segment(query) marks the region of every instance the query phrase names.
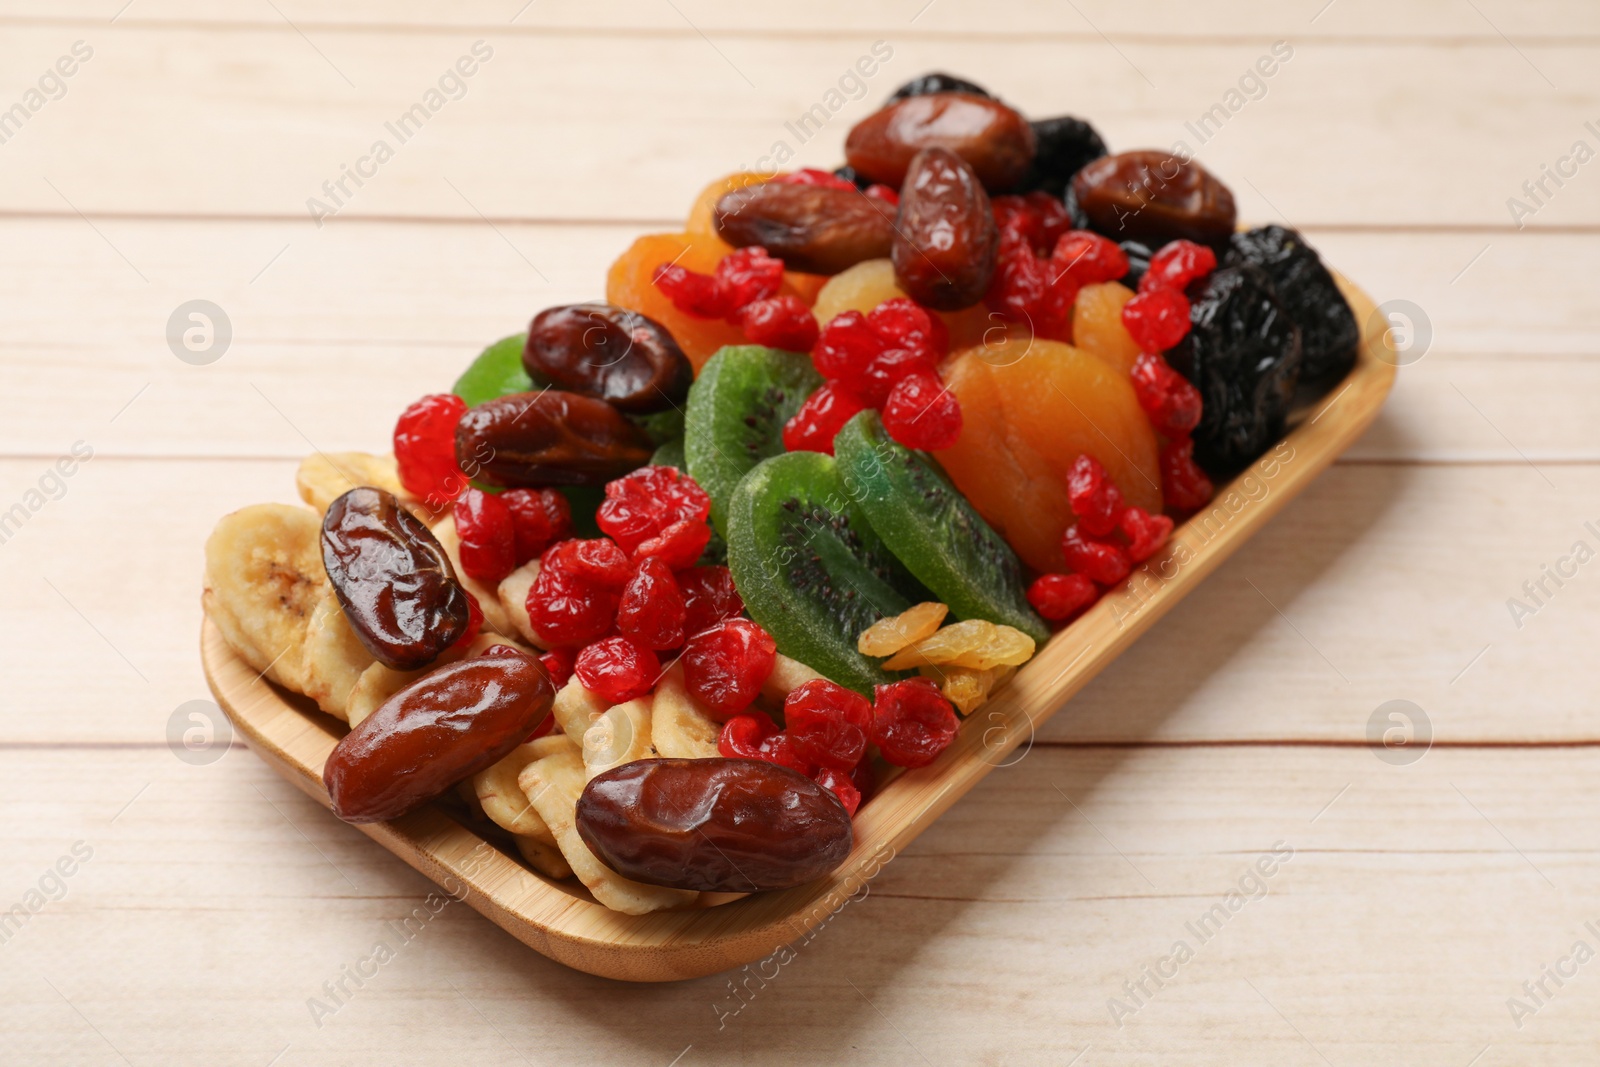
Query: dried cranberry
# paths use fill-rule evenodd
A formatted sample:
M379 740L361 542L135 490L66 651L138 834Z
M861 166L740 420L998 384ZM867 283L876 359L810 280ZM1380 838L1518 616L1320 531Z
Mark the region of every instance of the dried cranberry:
M750 342L792 352L809 352L817 341L820 329L811 309L794 296L779 295L755 301L743 307L737 314L738 322Z
M804 683L789 693L783 706L786 730L796 751L817 765L847 772L859 762L865 753L873 722L872 706L863 696L826 679L814 679Z
M709 710L713 718L723 721L749 706L772 671L776 658L776 646L772 637L757 624L747 619L736 618L727 620L694 634L686 643L682 657L686 686Z
M1037 336L1064 339L1069 335L1070 314L1079 286L1074 278L1037 255L1024 237L1012 230L1001 237L996 268L984 300L990 310L1010 320L1023 323Z
M815 451L833 455L833 438L848 420L868 405L838 382L827 382L807 399L796 414L785 425L782 438L787 451Z
M538 657L557 689L564 687L570 680L574 671L577 649L570 647L556 647Z
M904 379L913 375L936 378L937 372L935 364L919 351L906 348L891 348L880 352L869 361L860 378L860 397L869 406L882 409L893 389Z
M1103 537L1110 534L1116 529L1124 507L1122 494L1098 460L1087 454L1080 454L1069 470L1067 483L1070 505L1081 529L1092 536Z
M622 634L651 649L662 650L676 648L684 642L686 609L684 597L669 566L658 558L647 556L639 561L634 575L623 588L618 610L617 625Z
M781 260L771 257L763 247L757 245L736 249L721 260L716 267L714 277L726 295L728 314L741 309L754 302L774 296L782 285L784 268Z
M758 744L755 758L790 768L810 777L817 768L794 748L792 740L787 733L779 732L764 739Z
M860 792L855 786L848 774L828 767L821 767L811 777L820 785L834 793L853 818L862 800Z
M1126 553L1134 563L1144 562L1166 543L1174 527L1173 520L1165 515L1151 515L1139 507L1129 506L1121 514L1119 526L1130 542Z
M456 427L468 407L462 399L450 394L436 394L423 397L405 409L397 421L393 436L393 448L397 463L399 479L406 490L437 508L454 499L469 483L457 462L456 445Z
M678 572L674 578L683 594L686 608L685 633L690 636L727 619L738 617L743 610L743 602L734 584L730 570L725 566L716 565L696 567Z
M834 317L821 332L813 353L813 361L818 371L827 379L842 382L847 386L858 390L866 367L884 346L883 339L869 327L866 316L855 310L848 310Z
M1160 352L1174 347L1186 336L1190 328L1190 304L1183 293L1172 289L1158 288L1143 291L1137 294L1124 305L1121 314L1123 325L1142 352Z
M469 486L453 504L453 517L460 543L459 556L461 567L467 576L490 585L497 585L516 565L516 537L511 512L499 498Z
M608 633L614 624L618 602L618 596L602 587L546 565L542 567L527 595L526 606L533 629L544 642L553 645L587 645Z
M655 286L670 299L678 310L695 317L711 319L722 318L736 309L727 290L716 277L699 273L675 264L662 264L655 269L652 279Z
M1104 586L1114 585L1126 578L1132 567L1127 554L1119 544L1094 538L1075 526L1069 527L1063 537L1062 547L1067 563L1077 572Z
M555 489L537 489L520 488L504 491L498 498L510 512L515 542L515 564L520 566L541 555L550 544L570 537L572 532L570 506L565 496Z
M1201 395L1194 385L1170 366L1160 353L1144 352L1137 358L1130 375L1138 402L1149 418L1154 429L1168 438L1186 436L1197 426L1202 416L1203 403Z
M558 572L608 591L619 591L634 571L631 563L616 543L608 538L572 539L552 545L542 556L542 571Z
M959 401L932 373L914 373L900 380L890 394L883 411L884 428L894 440L909 448L933 451L950 447L959 439L963 423Z
M1089 231L1077 230L1064 234L1055 245L1051 257L1052 265L1055 269L1068 275L1081 286L1119 280L1128 274L1129 264L1127 256L1119 245L1103 236Z
M689 520L704 523L710 512L710 499L694 480L671 466L648 466L606 484L606 497L597 511L596 521L601 530L608 534L630 555L638 555L645 542L661 537L674 525ZM698 553L678 567L692 565ZM661 554L659 544L654 554Z
M916 351L932 362L937 363L947 355L949 350L949 333L941 319L909 298L894 298L878 305L865 318L871 333L882 339L884 348L901 348Z
M731 717L724 723L718 738L718 751L721 756L728 758L760 759L759 746L764 740L778 732L778 728L771 718L764 712L758 710L738 714Z
M1152 256L1149 266L1139 283L1138 291L1143 292L1162 287L1182 291L1191 282L1205 276L1217 267L1216 253L1212 248L1180 238L1169 243Z
M1162 480L1163 499L1169 509L1180 512L1195 511L1210 501L1215 488L1209 478L1193 459L1194 444L1192 438L1185 437L1168 442L1160 451L1159 458Z
M1032 250L1041 256L1048 256L1062 236L1073 228L1071 215L1062 201L1047 193L1035 191L1022 196L1010 195L993 197L992 204L997 225L1003 232L1008 230L1026 239Z
M1095 602L1101 594L1093 581L1081 574L1044 574L1034 581L1027 591L1027 598L1040 615L1049 621L1063 621L1069 619Z
M915 678L875 687L873 738L885 760L897 766L915 768L928 765L953 741L959 728L959 722L950 704L929 679Z
M584 648L576 657L574 672L581 685L613 705L623 703L645 695L651 691L660 673L660 662L653 651L625 637L616 636L601 640Z
M635 551L635 558L654 557L660 559L675 570L687 568L695 564L704 553L712 534L711 527L702 519L684 519L667 527L661 533L642 542Z

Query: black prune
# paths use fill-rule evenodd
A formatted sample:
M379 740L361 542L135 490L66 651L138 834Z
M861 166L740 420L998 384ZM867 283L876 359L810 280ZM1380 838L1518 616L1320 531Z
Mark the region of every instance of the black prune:
M1037 145L1033 166L1021 184L1019 192L1042 190L1064 199L1072 179L1083 166L1108 154L1106 143L1088 122L1071 115L1031 122Z
M977 84L943 72L932 72L918 77L900 86L885 102L885 106L909 97L942 92L964 92L979 96L992 98L992 94Z
M1300 329L1302 345L1302 382L1330 382L1345 375L1354 364L1361 333L1350 307L1318 254L1296 230L1273 224L1233 235L1223 261L1226 266L1249 262L1263 269L1271 280L1281 303Z
M1129 271L1120 281L1124 285L1136 291L1149 266L1154 250L1142 242L1129 240L1119 243L1129 262Z
M1203 418L1193 434L1197 459L1208 472L1229 473L1252 461L1281 436L1301 370L1301 345L1298 327L1279 300L1266 273L1251 263L1219 268L1188 287L1187 294L1191 302L1191 330L1179 345L1167 353L1168 362L1196 386L1203 398Z

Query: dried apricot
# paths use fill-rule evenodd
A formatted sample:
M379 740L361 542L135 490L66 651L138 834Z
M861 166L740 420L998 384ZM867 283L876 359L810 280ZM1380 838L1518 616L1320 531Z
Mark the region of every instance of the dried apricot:
M653 277L657 266L672 263L703 274L712 274L718 263L731 249L713 235L709 234L656 234L639 237L608 270L606 292L608 303L639 312L665 327L697 370L721 347L745 343L743 331L736 325L718 320L696 318L678 309L669 297L654 284Z
M884 663L886 670L900 670L927 665L965 667L982 670L1003 666L1018 666L1031 658L1036 648L1033 638L1013 627L972 619L946 626L925 639L903 650Z
M864 655L879 657L891 656L905 648L932 636L939 628L948 613L948 605L931 601L917 604L898 615L883 618L864 631L858 639L858 650Z
M1074 343L1106 361L1124 374L1129 373L1140 352L1139 347L1129 334L1122 321L1122 308L1134 295L1133 291L1118 282L1108 282L1086 286L1079 291L1073 312L1072 329Z
M892 260L876 259L860 263L830 278L822 279L813 303L813 313L822 326L845 311L856 310L866 315L885 301L909 298L897 284ZM981 343L986 330L994 326L982 305L955 312L928 312L938 315L950 336L952 351ZM790 279L806 279L818 277L810 275L788 275Z

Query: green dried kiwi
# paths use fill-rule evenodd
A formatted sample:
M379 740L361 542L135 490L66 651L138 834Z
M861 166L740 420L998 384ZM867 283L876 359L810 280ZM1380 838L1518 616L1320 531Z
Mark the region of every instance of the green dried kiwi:
M683 472L686 466L684 442L681 437L661 444L651 456L651 465L671 467Z
M686 410L685 453L689 475L711 496L713 527L726 536L729 501L740 480L762 460L783 454L782 428L823 380L807 355L753 345L723 347L705 364L690 391Z
M925 454L905 448L888 436L877 413L868 409L854 416L835 436L834 446L839 474L850 497L880 539L905 567L960 619L979 619L1015 627L1041 643L1050 637L1049 627L1026 600L1022 566L1017 556Z
M728 503L728 564L748 614L774 637L780 652L869 697L873 686L898 678L856 649L859 634L881 618L902 612L925 594L894 559L848 496L834 460L820 452L792 452L764 460L743 476Z

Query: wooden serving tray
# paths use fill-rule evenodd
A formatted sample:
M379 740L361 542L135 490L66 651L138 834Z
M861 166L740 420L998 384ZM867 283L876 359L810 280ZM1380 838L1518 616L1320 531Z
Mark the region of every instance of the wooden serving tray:
M556 882L532 872L500 847L432 805L392 822L357 827L539 953L570 966L599 976L632 981L665 981L700 977L757 960L801 939L858 892L915 837L997 765L1003 765L1041 724L1261 527L1354 441L1373 420L1391 387L1398 360L1385 324L1366 295L1339 279L1364 334L1358 361L1348 376L1295 420L1285 439L1219 491L1213 504L1176 529L1170 545L1045 645L993 700L976 711L949 748L929 767L901 773L886 784L855 818L855 846L847 862L823 880L791 890L746 896L723 904L635 917L615 913L596 903L576 881ZM329 804L320 771L346 726L258 677L206 621L200 646L208 684L238 730L267 764L325 806Z

